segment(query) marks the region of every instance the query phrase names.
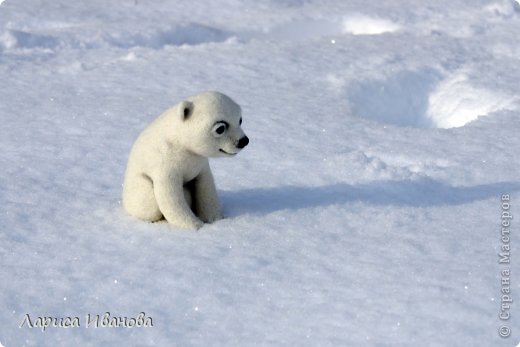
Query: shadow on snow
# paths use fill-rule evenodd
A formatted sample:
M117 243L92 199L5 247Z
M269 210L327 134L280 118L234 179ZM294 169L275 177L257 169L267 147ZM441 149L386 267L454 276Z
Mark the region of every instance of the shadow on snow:
M237 191L225 191L220 193L228 216L235 216L243 214L266 214L281 210L296 210L306 208L320 207L361 202L376 206L422 207L459 205L496 197L498 202L502 194L509 194L520 189L520 182L505 182L465 187L461 186L451 186L444 183L427 178L415 180L391 181L381 181L358 185L338 184L314 187L289 186L269 188L248 189Z

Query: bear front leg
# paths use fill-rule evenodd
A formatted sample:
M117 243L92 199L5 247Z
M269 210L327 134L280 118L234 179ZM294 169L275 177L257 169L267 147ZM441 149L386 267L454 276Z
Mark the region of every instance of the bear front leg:
M202 227L204 223L192 212L185 198L182 178L178 177L173 178L166 176L160 176L154 183L154 194L160 211L168 222L179 227L186 228L198 229Z
M205 222L210 223L223 218L214 181L208 162L194 181L193 196L193 205L197 216Z

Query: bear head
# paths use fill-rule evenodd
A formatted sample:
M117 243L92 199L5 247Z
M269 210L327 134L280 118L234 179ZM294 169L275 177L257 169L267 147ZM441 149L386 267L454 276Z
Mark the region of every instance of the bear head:
M198 155L205 157L210 157L233 156L237 154L249 143L249 139L245 134L241 127L242 121L242 115L240 106L229 97L219 92L210 91L193 96L178 104L176 111L176 117L180 122L181 131L179 135L181 144L184 148Z

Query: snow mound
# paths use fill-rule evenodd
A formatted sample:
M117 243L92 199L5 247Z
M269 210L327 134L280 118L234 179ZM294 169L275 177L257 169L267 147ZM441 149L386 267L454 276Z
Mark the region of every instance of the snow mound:
M400 29L399 25L391 21L384 19L378 18L374 18L363 15L353 15L355 16L346 17L343 21L343 33L349 33L355 35L375 35L394 32Z
M440 83L434 92L430 95L427 115L435 127L444 128L460 127L476 119L480 116L484 116L497 111L508 109L514 109L515 97L486 89L477 88L471 85L465 73L457 73Z

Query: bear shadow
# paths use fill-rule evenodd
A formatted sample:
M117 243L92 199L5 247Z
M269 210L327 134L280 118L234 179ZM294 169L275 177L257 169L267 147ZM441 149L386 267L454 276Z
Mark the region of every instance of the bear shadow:
M263 215L282 210L297 210L305 208L322 207L333 205L361 202L376 206L417 207L454 206L495 197L499 201L501 194L509 194L520 189L520 182L503 182L472 186L454 186L428 178L396 181L378 181L365 184L353 185L341 183L317 187L285 186L280 187L247 189L238 191L224 191L220 192L226 215L232 217L244 214Z

